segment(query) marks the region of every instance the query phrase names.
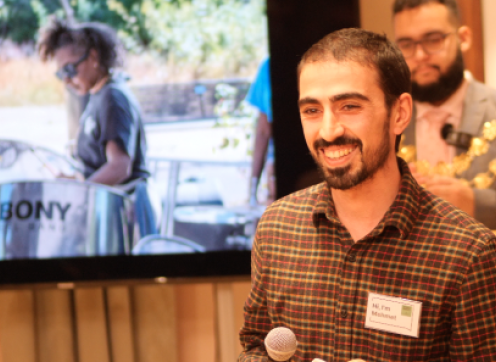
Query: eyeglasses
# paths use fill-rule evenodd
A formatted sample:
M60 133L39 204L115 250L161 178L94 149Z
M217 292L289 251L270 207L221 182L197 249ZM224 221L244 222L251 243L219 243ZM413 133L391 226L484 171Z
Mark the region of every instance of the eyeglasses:
M409 39L402 39L397 42L398 47L402 52L404 57L407 58L414 56L417 48L417 44L421 45L423 51L427 54L434 54L443 50L445 44L445 40L452 32L443 34L441 33L434 33L427 35L422 39L418 41L416 41Z
M55 73L57 77L61 80L63 80L67 78L71 79L78 74L77 68L79 64L86 60L89 54L88 50L82 57L75 62L66 64Z

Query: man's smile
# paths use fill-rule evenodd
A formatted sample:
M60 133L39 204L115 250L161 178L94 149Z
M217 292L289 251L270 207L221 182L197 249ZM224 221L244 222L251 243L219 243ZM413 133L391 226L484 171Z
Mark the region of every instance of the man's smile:
M355 145L349 145L351 146L341 148L339 149L323 149L322 151L326 157L335 160L333 159L338 159L348 155L358 146Z

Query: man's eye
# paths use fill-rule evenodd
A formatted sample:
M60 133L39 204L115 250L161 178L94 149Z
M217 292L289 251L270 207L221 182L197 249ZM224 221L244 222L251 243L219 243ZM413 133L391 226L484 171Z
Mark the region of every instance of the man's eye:
M424 43L431 45L435 45L441 43L443 39L442 37L438 36L435 36L431 37L424 39Z
M398 47L402 50L407 50L412 48L414 44L412 41L402 41L397 43Z
M308 108L304 110L303 113L306 114L310 115L315 114L319 111L315 108Z
M349 105L344 105L344 109L349 111L356 110L360 108L360 106L352 104L347 104Z

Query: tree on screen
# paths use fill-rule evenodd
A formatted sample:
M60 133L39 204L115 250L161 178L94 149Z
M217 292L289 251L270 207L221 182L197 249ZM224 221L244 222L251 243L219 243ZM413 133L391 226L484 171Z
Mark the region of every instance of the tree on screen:
M67 17L63 4L72 6L72 14L77 21L97 21L106 23L115 28L129 52L140 54L144 51L149 51L173 68L189 68L195 73L193 78L200 78L204 76L215 77L216 68L219 73L236 75L248 67L254 68L267 51L267 32L265 0L0 0L0 40L9 39L15 43L35 43L39 28L45 24L50 16Z

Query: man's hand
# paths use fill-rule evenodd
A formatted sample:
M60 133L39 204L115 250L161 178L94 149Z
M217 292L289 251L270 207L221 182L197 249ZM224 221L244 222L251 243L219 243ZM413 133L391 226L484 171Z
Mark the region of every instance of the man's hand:
M427 176L417 173L415 169L411 168L414 177L420 185L434 194L444 199L465 212L474 217L475 208L474 203L474 193L472 188L464 182L458 179L452 177L435 175L431 176Z

